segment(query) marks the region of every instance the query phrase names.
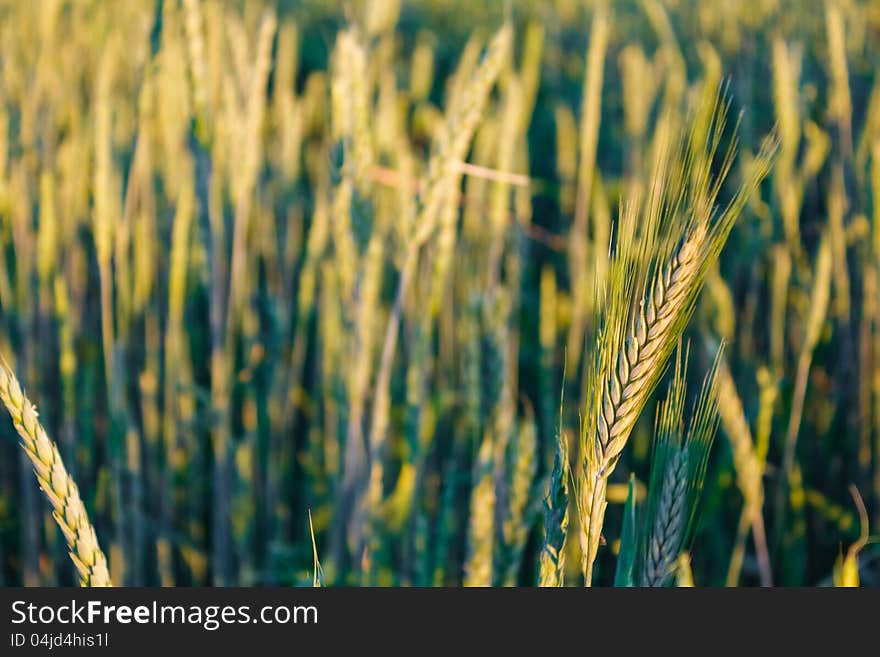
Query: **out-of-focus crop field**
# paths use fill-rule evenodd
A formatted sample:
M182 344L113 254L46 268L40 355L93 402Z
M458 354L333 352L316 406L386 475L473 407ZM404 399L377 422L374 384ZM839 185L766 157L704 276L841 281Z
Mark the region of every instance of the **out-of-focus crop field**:
M61 509L75 481L117 585L532 585L540 584L880 585L880 550L866 538L880 524L880 3L872 0L631 0L278 2L37 0L0 2L0 352L18 378L71 476L60 480L39 465L53 460L18 414L14 389L0 414L0 585L70 585L77 579L67 553L90 554L60 529L40 489Z

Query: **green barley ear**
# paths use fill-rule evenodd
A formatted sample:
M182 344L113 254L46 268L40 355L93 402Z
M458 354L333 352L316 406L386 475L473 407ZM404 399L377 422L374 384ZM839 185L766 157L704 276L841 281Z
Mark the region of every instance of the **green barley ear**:
M568 507L569 503L568 483L570 475L568 445L562 430L561 415L563 396L560 396L560 418L558 431L556 437L556 448L554 462L545 503L544 532L545 530L544 542L540 556L540 587L556 587L564 585L564 569L565 545L569 519Z
M718 428L717 395L717 374L719 361L724 346L717 351L714 363L704 379L699 398L687 426L684 419L687 355L679 346L674 375L666 400L659 405L657 413L641 562L639 572L639 583L644 586L664 586L671 583L679 556L687 547L693 535L699 498L703 485L708 457Z
M0 398L12 417L15 428L21 439L21 445L34 466L34 472L41 487L52 505L54 517L64 535L70 550L70 555L80 575L82 587L103 587L112 586L105 556L101 549L76 485L64 466L57 446L48 436L39 421L36 409L24 393L17 379L4 358L0 355Z

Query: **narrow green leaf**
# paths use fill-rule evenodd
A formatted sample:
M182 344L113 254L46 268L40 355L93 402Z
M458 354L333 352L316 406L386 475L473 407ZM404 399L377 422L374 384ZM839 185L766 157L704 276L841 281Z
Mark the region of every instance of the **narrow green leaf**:
M634 586L634 567L637 548L636 515L635 484L635 475L630 475L627 498L625 502L623 524L620 542L620 546L614 583L615 587L629 587Z

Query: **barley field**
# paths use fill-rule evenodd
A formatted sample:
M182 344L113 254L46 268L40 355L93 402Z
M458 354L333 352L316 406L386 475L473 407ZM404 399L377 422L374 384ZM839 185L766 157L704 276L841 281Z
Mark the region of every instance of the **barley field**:
M231 1L209 0L3 0L0 4L0 402L0 585L297 586L880 586L880 549L871 537L880 525L880 4L874 0L469 0Z

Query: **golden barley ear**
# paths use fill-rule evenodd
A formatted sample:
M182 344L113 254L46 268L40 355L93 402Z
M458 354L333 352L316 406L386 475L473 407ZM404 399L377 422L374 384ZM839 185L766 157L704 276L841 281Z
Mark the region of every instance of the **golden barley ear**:
M766 140L752 168L727 206L718 211L719 191L732 166L736 145L735 138L723 153L719 153L728 107L719 94L704 96L687 131L668 114L661 117L657 132L651 181L645 198L628 203L620 217L603 298L600 328L592 348L587 384L586 420L581 433L582 462L578 473L576 497L581 523L582 570L587 584L591 583L593 563L597 555L606 505L606 486L636 422L665 369L666 363L692 314L708 268L714 263L745 204L769 171L776 148L775 136ZM717 174L712 164L719 160Z
M16 377L4 358L0 355L0 398L10 414L24 450L34 466L34 471L38 481L53 507L53 515L64 535L70 550L70 555L80 575L82 586L99 587L112 585L105 556L100 548L95 531L90 522L76 485L67 472L56 444L49 438L39 421L36 409L24 393Z

